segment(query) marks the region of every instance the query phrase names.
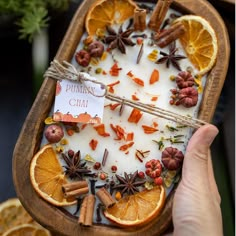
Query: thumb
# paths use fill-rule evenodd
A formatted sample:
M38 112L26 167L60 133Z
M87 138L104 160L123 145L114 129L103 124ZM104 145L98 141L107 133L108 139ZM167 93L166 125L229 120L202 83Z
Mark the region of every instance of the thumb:
M193 135L190 140L187 147L183 165L183 171L182 175L183 179L190 183L199 186L198 184L204 184L208 178L208 159L209 149L214 139L218 133L218 129L214 126L209 124L207 124L198 129Z

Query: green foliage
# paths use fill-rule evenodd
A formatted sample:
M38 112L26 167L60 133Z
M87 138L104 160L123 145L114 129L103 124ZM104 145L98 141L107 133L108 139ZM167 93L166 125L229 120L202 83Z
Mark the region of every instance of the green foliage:
M16 23L19 27L20 38L27 39L31 42L35 34L39 32L43 28L48 26L49 20L49 15L48 10L62 11L67 9L69 4L69 0L0 0L0 14L11 14L17 17Z

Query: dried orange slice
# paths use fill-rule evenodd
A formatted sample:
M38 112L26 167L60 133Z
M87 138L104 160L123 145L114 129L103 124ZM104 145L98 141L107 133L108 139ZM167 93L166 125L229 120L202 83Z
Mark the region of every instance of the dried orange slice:
M108 219L122 227L140 226L149 222L159 215L164 205L165 199L165 191L163 186L157 186L149 190L145 190L136 194L127 196L121 199L112 207L105 210L104 214Z
M188 57L192 63L199 71L198 75L202 75L208 72L214 65L216 60L218 48L216 33L208 21L203 18L199 16L193 15L184 15L174 21L176 22L181 22L185 26L186 32L179 38L182 45Z
M39 195L44 199L54 205L59 206L64 206L76 204L76 200L74 198L68 199L65 198L62 191L62 185L68 182L61 165L57 157L56 153L51 145L46 145L38 151L34 156L31 162L30 167L30 176L31 182L34 188Z
M109 25L116 24L120 24L122 23L129 18L133 16L135 8L137 8L137 6L135 2L131 0L98 0L93 4L91 5L86 16L85 25L87 32L90 36L92 36L96 34L97 30L105 30L106 26Z
M36 225L30 224L21 224L23 225L16 226L12 228L5 232L2 236L25 236L29 235L36 236L49 236L51 235L49 231L42 227Z
M34 221L33 220L32 218L26 211L23 207L18 198L12 198L5 201L0 204L0 235L1 235L6 231L11 228L18 225L26 223L30 223Z

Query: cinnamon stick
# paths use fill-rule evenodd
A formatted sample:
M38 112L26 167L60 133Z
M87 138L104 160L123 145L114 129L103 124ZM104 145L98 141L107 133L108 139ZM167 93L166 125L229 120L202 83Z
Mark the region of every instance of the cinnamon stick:
M143 42L142 44L139 51L136 62L136 64L140 64L139 63L143 54Z
M99 189L96 193L96 194L100 201L104 204L106 208L110 208L111 207L116 203L115 201L109 192L103 187L104 188Z
M102 166L105 166L108 155L108 150L105 148L102 161Z
M62 185L62 190L63 192L67 192L75 190L81 188L87 187L88 185L87 181L83 180L84 181L78 181L69 183Z
M158 0L158 1L154 9L150 18L150 20L148 24L148 27L154 31L158 32L160 29L162 23L170 6L173 1L174 0Z
M137 9L139 8L135 9L134 14L134 30L137 31L144 31L146 28L146 10L144 9Z
M174 24L167 29L162 31L161 33L156 33L156 35L154 35L154 39L159 47L163 48L164 47L168 45L172 42L178 38L183 34L187 31L186 30L183 24L179 22L175 24Z
M90 194L83 199L83 201L80 210L80 214L79 218L78 223L85 226L91 226L93 221L93 217L95 202L96 200L94 195Z
M89 188L87 187L83 187L85 188L81 188L66 192L64 192L64 197L66 198L73 197L77 197L81 195L85 194L89 192Z

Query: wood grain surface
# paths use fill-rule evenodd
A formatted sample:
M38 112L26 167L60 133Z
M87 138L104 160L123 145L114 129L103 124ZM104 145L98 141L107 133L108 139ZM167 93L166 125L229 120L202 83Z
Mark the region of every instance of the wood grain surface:
M38 150L40 145L44 124L44 120L48 114L54 101L55 81L46 77L41 87L30 111L25 121L15 147L13 155L13 179L17 195L25 208L32 216L35 220L55 233L55 235L66 235L73 236L77 235L84 236L90 235L102 236L107 235L111 236L116 235L122 236L131 235L139 235L146 236L159 235L168 228L171 223L171 212L174 193L174 189L167 200L166 204L161 216L143 227L138 229L134 228L131 230L95 224L91 227L85 228L81 227L77 222L76 218L71 216L64 211L48 203L39 197L39 196L34 190L30 182L29 169L31 159ZM224 82L227 73L230 51L228 35L223 21L218 13L207 1L203 0L194 1L192 0L175 0L173 7L185 13L189 13L199 15L205 17L211 24L216 32L219 44L219 51L217 61L214 67L209 74L203 98L198 117L208 122L211 122ZM74 53L78 43L84 31L84 23L85 15L89 7L95 0L85 0L81 4L73 18L65 36L55 57L60 61L64 60L70 61Z

